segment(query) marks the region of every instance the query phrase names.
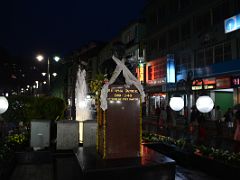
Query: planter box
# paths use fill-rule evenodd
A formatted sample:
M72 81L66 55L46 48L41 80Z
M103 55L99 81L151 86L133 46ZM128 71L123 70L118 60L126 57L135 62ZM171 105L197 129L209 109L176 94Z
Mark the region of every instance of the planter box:
M219 178L226 179L240 179L240 167L234 166L223 162L218 160L215 160L211 158L195 154L193 159L192 160L193 163L195 168L201 169L201 170L210 174L212 174L219 177Z
M160 153L167 155L175 160L180 164L189 167L199 169L207 173L220 178L223 179L240 179L240 167L235 166L222 162L218 160L215 160L211 158L203 156L199 154L196 154L182 150L181 150L175 146L165 144L161 143L148 143L145 145L149 147Z
M186 150L182 150L176 146L175 145L171 145L162 143L148 143L145 145L155 150L156 151L166 155L172 158L182 165L185 166L191 166L193 155L194 154L190 153Z
M96 136L97 124L96 120L87 120L83 122L83 147L87 147L96 146L96 141L97 137Z
M56 145L57 150L68 150L73 149L78 147L79 141L79 122L75 121L65 120L66 121L61 121L57 122L57 147Z
M40 149L44 149L45 147L49 147L50 145L50 121L48 120L32 120L31 123L31 138L30 143L31 147L32 147L36 150Z

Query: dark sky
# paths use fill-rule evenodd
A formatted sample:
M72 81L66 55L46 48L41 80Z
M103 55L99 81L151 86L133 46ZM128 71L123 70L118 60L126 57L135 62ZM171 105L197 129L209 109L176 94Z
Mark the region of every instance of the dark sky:
M16 55L33 56L35 52L43 51L49 54L56 53L65 54L79 47L86 42L93 40L106 41L117 35L121 29L123 27L128 24L128 22L139 17L144 4L145 0L3 0L0 4L0 47L4 47L12 54Z

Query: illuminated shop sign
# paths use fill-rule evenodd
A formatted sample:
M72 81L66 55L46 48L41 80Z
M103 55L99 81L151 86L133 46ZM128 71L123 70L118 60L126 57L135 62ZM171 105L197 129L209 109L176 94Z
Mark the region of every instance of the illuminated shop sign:
M225 33L227 33L240 29L240 14L239 14L235 16L233 16L225 20L224 23Z
M138 75L138 80L142 82L144 81L144 64L140 63L138 69L138 73L137 71Z
M146 83L149 85L161 85L166 83L166 57L162 57L152 61L147 62L146 67Z
M160 79L148 80L148 84L151 85L159 85L167 83L166 82L165 78L158 78Z
M211 84L213 85L204 85L204 89L215 89L215 85ZM199 86L192 86L192 90L202 90L202 85L197 85Z
M233 87L237 87L240 86L240 77L235 77L233 78L232 79L232 85Z
M221 78L216 78L216 88L219 89L224 89L232 87L231 86L231 84L230 77L219 77Z
M167 83L175 83L175 68L174 55L170 54L172 55L167 55Z
M216 82L215 78L210 78L206 79L203 79L204 87L204 89L215 89L216 87ZM194 82L193 80L192 86L192 90L202 90L202 81L199 81L195 80Z

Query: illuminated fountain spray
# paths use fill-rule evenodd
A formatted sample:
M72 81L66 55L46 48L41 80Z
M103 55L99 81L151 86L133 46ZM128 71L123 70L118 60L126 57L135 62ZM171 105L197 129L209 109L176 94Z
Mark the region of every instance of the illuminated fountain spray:
M75 95L76 116L76 120L80 122L79 125L79 142L83 142L83 121L91 119L90 102L89 98L87 98L87 93L88 91L86 81L85 79L86 73L87 72L83 69L82 71L79 65L79 67L76 80Z

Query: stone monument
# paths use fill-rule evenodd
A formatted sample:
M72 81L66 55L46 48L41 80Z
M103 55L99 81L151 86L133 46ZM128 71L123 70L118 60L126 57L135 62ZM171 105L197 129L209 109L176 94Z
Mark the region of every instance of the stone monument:
M129 70L125 65L126 59L119 50L120 53L115 54L123 59L119 59L113 54L113 59L117 65L109 82L105 83L101 91L101 108L103 112L102 116L98 122L98 146L97 148L101 156L105 159L123 158L136 157L140 157L141 134L142 122L140 110L140 105L145 99L145 94L142 87L141 83L137 79ZM124 84L120 85L114 84L121 72L125 80Z
M168 158L156 152L141 144L142 125L141 108L141 102L144 102L145 96L141 83L136 79L125 65L125 59L122 55L117 58L114 54L113 59L117 65L117 66L112 76L109 81L106 81L101 90L100 97L101 106L97 101L97 152L95 147L79 147L76 156L79 162L84 178L89 179L97 178L104 179L108 179L109 177L117 179L146 179L150 177L161 179L175 179L175 161ZM125 84L121 84L115 80L122 73L125 80Z

